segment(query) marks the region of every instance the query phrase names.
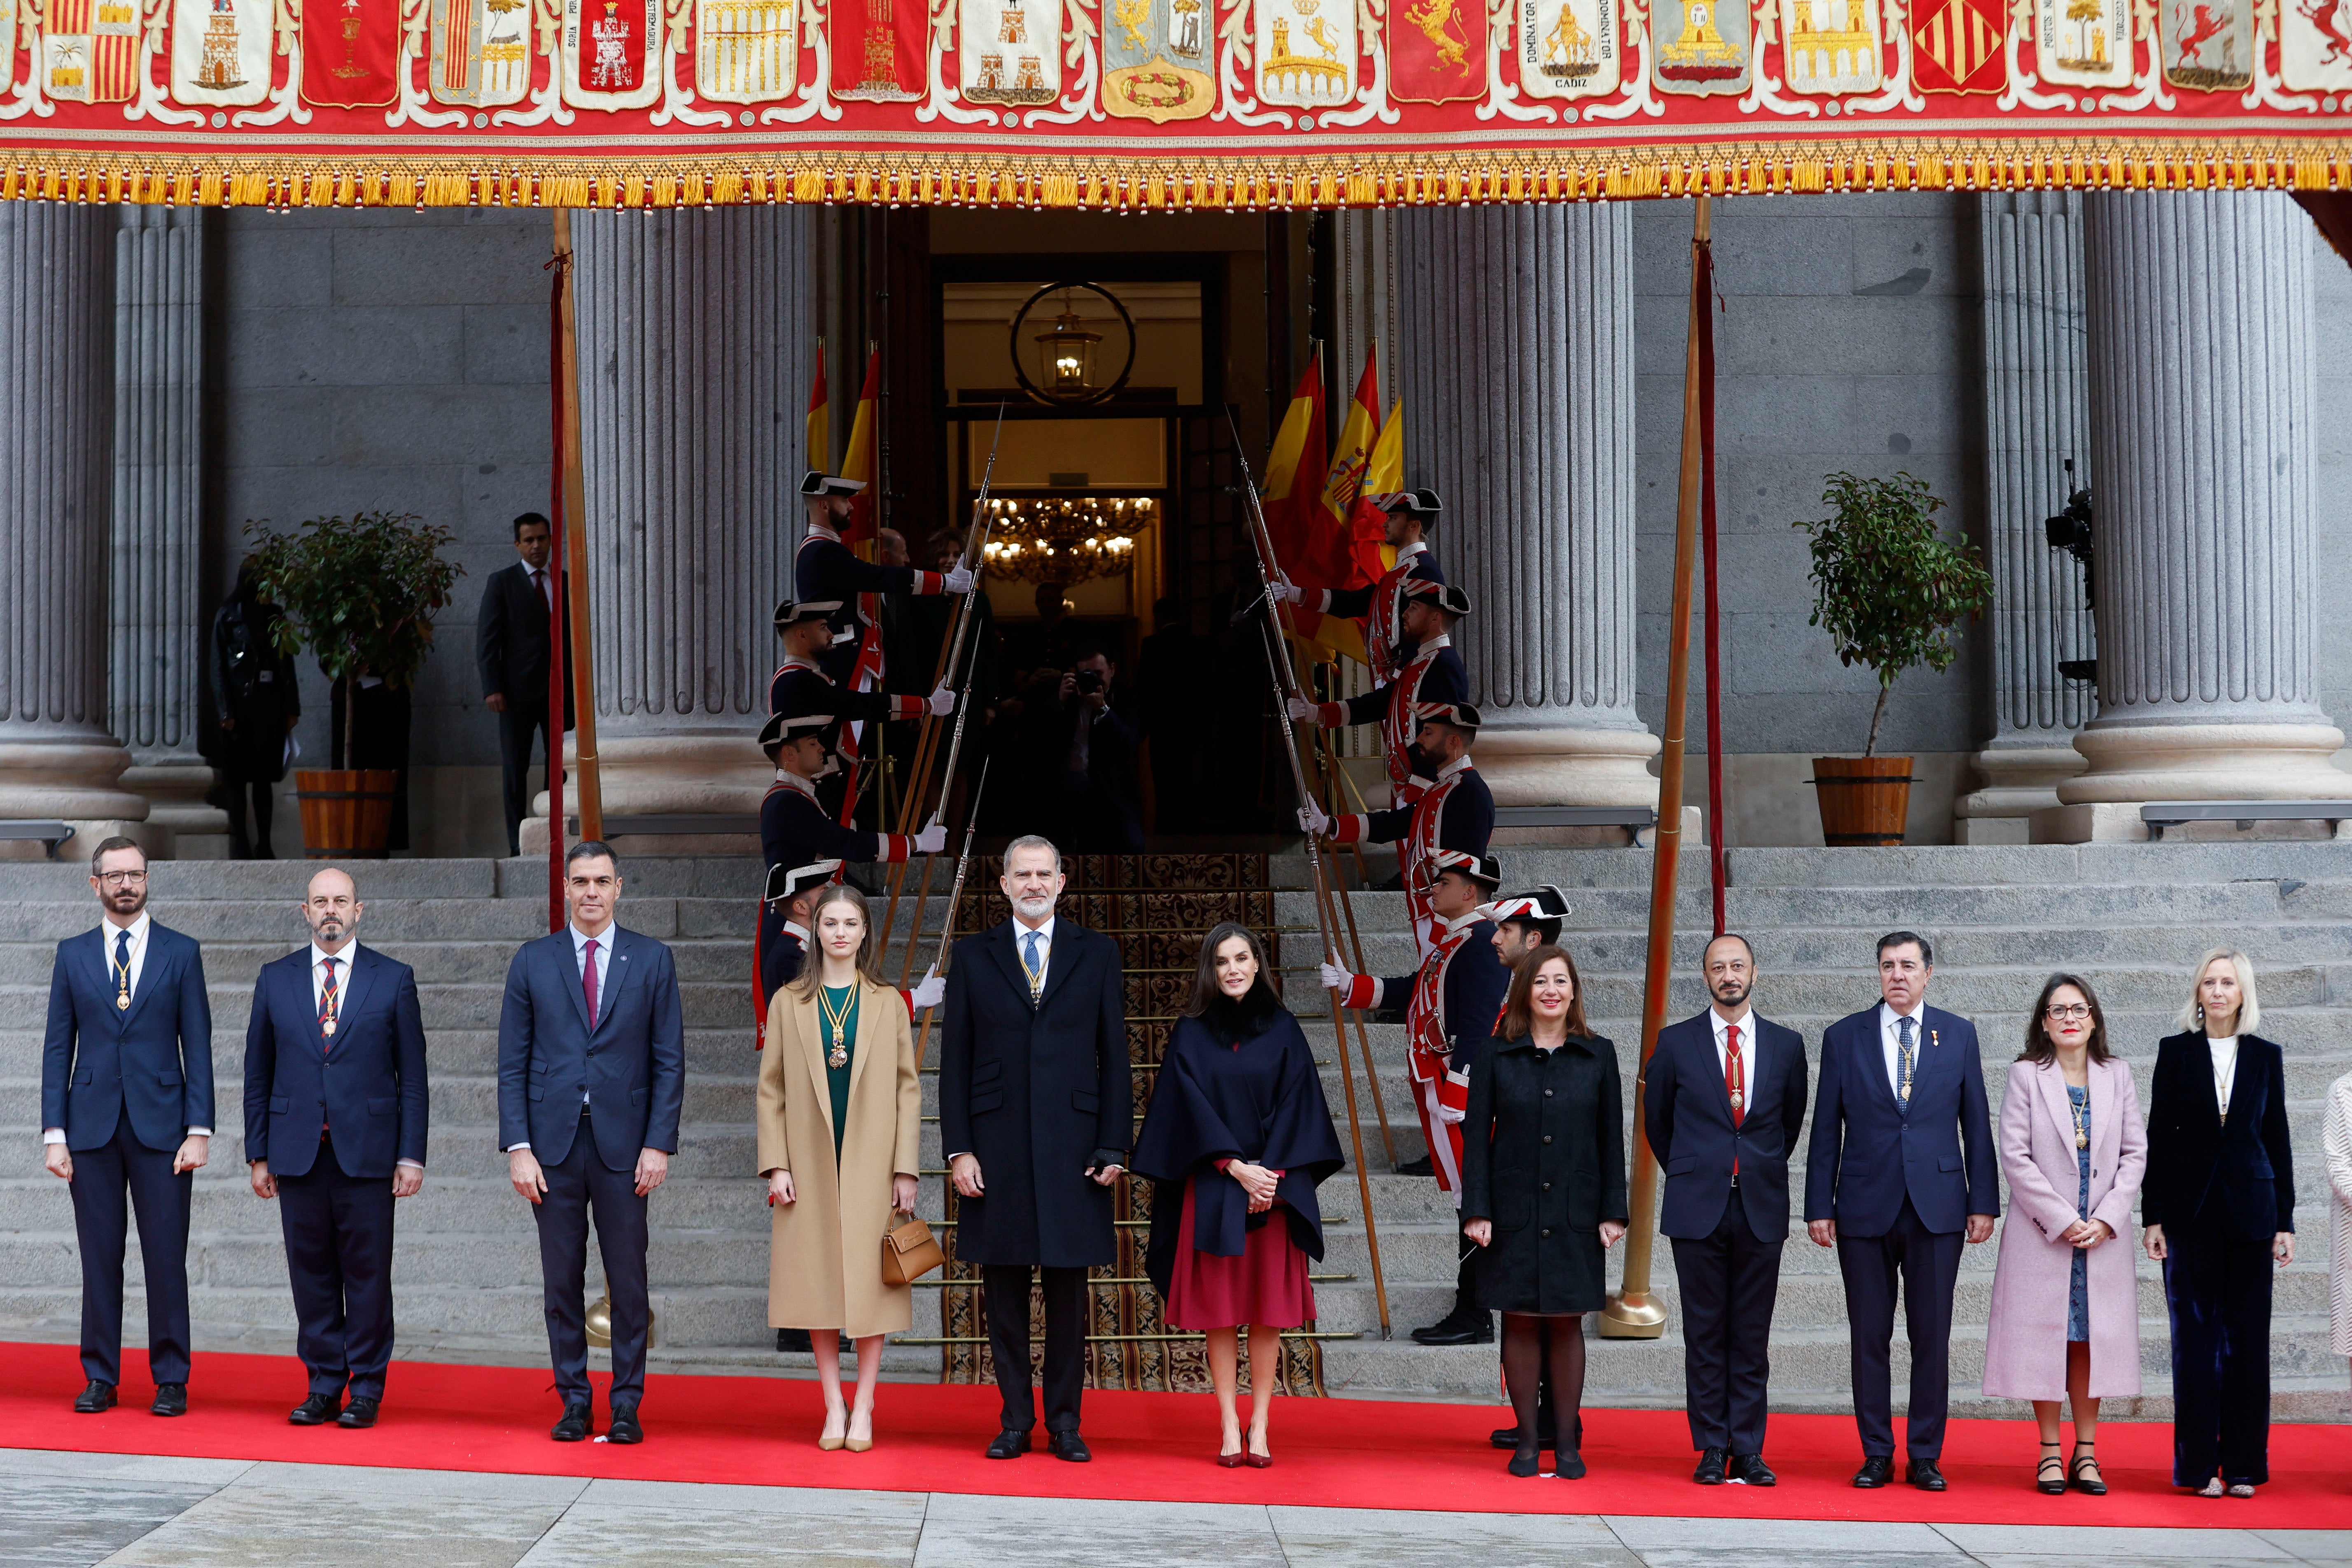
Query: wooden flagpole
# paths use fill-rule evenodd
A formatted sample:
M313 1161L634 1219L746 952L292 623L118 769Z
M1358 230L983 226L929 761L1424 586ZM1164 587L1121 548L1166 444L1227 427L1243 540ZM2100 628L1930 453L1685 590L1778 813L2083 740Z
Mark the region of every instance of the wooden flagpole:
M1696 198L1691 298L1672 604L1669 621L1668 672L1647 945L1640 1057L1633 1113L1633 1163L1629 1192L1630 1222L1622 1289L1610 1297L1597 1321L1601 1336L1617 1339L1658 1338L1664 1332L1665 1311L1650 1289L1655 1239L1658 1163L1643 1128L1646 1070L1664 1020L1671 973L1681 828L1695 556L1703 477L1702 406L1705 385L1700 344L1708 297L1709 198Z
M561 276L561 374L564 405L562 459L564 470L564 581L571 615L570 659L574 707L575 773L581 839L600 840L604 837L600 776L595 732L590 594L584 524L584 478L580 410L573 254L567 207L554 210L554 243Z

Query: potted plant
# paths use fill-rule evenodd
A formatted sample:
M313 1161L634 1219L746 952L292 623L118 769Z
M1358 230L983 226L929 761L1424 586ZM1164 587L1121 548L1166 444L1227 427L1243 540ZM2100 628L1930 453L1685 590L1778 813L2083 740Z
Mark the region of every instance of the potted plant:
M1824 499L1832 516L1794 525L1809 532L1815 604L1809 622L1829 632L1843 664L1868 666L1878 677L1879 690L1862 758L1814 758L1815 785L1826 844L1897 846L1904 840L1912 757L1879 757L1874 750L1891 687L1903 672L1919 664L1941 673L1958 657L1953 628L1980 611L1991 596L1991 576L1975 546L1944 540L1933 517L1946 504L1907 472L1886 479L1864 479L1842 471L1829 477Z
M460 568L440 556L452 533L413 514L365 511L307 521L295 532L275 533L261 523L247 523L261 594L283 608L274 634L282 652L291 655L307 642L331 680L344 685L344 757L353 759L358 681L369 674L398 688L412 685L432 647L432 614L448 604ZM299 770L295 778L308 857L380 856L385 852L396 773L390 770Z

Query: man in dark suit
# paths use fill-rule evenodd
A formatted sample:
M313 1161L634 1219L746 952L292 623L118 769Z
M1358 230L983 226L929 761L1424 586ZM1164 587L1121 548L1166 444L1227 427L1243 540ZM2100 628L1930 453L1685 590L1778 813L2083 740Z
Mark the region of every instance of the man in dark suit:
M118 1403L127 1222L135 1211L145 1277L154 1415L173 1417L186 1413L191 1336L186 1258L194 1172L206 1163L214 1114L211 1023L200 949L194 940L160 925L145 911L149 868L137 843L118 836L97 846L90 881L103 912L100 927L60 942L54 964L43 1053L41 1093L45 1166L70 1185L82 1274L81 1362L89 1383L74 1404L78 1413L100 1413Z
M1079 853L1139 853L1144 848L1139 765L1139 737L1132 723L1111 702L1118 668L1100 647L1083 648L1072 668L1062 674L1058 688L1059 710L1050 733L1054 757L1063 764L1054 820L1066 824Z
M1028 1453L1037 1412L1030 1375L1030 1276L1034 1266L1041 1275L1046 1326L1043 1401L1051 1452L1067 1461L1091 1458L1079 1429L1088 1267L1116 1261L1113 1187L1123 1171L1134 1118L1121 967L1115 943L1055 915L1065 879L1058 849L1043 837L1023 837L1005 850L1001 886L1013 910L1011 920L957 943L949 973L940 1087L940 1130L959 1201L956 1255L981 1266L994 1369L1003 1396L1002 1429L986 1451L992 1459Z
M505 811L510 856L519 853L519 826L530 808L529 773L535 734L551 766L558 765L562 741L549 732L550 621L554 601L550 523L542 514L528 512L513 520L513 537L519 562L491 574L486 584L477 626L477 658L486 707L499 717ZM564 729L572 727L572 703L566 684ZM569 636L567 605L563 635Z
M331 867L312 877L300 910L313 934L310 944L264 966L257 978L247 1039L244 1091L247 1160L256 1196L278 1200L308 1391L288 1419L297 1426L373 1426L394 1339L391 1283L394 1201L421 1188L428 1121L426 1053L413 970L355 942L362 907L349 875Z
M1801 1035L1759 1016L1749 1004L1756 974L1753 951L1745 937L1727 932L1706 945L1702 964L1712 1004L1707 1011L1662 1030L1645 1072L1644 1128L1665 1177L1660 1229L1672 1239L1683 1321L1687 1415L1699 1462L1693 1479L1699 1484L1775 1485L1776 1478L1761 1458L1768 1408L1769 1335L1790 1216L1788 1163L1807 1110L1807 1065Z
M567 928L523 945L509 967L499 1027L499 1137L515 1189L535 1206L551 1357L563 1413L550 1435L559 1442L583 1441L593 1431L592 1389L586 1373L585 1262L592 1209L611 1301L613 1375L608 1436L613 1443L638 1443L649 1313L646 1198L664 1180L677 1142L685 1078L682 1013L673 956L667 946L614 923L623 879L608 846L583 839L566 855Z
M1852 1384L1864 1460L1853 1483L1866 1489L1889 1484L1893 1468L1890 1356L1898 1275L1912 1363L1906 1435L1909 1481L1926 1491L1947 1489L1938 1465L1948 1411L1950 1324L1962 1240L1978 1245L1990 1237L1999 1209L1995 1152L1976 1031L1967 1019L1924 1005L1933 952L1926 938L1905 930L1882 937L1876 946L1882 1003L1831 1025L1822 1037L1820 1081L1807 1167L1805 1214L1811 1240L1837 1249L1849 1311Z

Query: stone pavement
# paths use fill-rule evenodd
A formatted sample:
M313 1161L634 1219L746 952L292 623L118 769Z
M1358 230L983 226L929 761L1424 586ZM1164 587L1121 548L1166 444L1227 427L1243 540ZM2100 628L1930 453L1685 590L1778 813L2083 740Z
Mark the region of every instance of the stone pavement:
M84 1568L100 1563L174 1568L406 1568L421 1560L451 1568L1454 1568L1463 1563L1580 1568L2076 1568L2108 1563L2230 1568L2352 1563L2352 1531L2064 1528L1569 1516L1035 1500L958 1495L662 1483L0 1449L0 1568ZM2260 1502L2215 1504L2216 1517L2258 1521ZM2085 1521L2098 1505L2079 1499Z

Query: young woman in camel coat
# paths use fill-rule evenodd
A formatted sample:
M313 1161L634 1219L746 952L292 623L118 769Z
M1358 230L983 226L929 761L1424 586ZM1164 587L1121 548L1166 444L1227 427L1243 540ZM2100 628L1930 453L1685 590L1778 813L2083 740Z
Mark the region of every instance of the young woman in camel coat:
M810 1330L828 1414L819 1447L862 1451L871 1446L873 1397L885 1334L911 1327L911 1289L883 1283L882 1244L895 1208L911 1210L916 1199L921 1097L908 1009L902 996L867 973L873 942L865 898L853 887L826 888L810 916L815 952L799 978L777 991L771 1003L757 1090L759 1163L772 1205L770 1325ZM845 1333L857 1342L858 1385L856 1409L845 1409L839 1385L839 1338Z

